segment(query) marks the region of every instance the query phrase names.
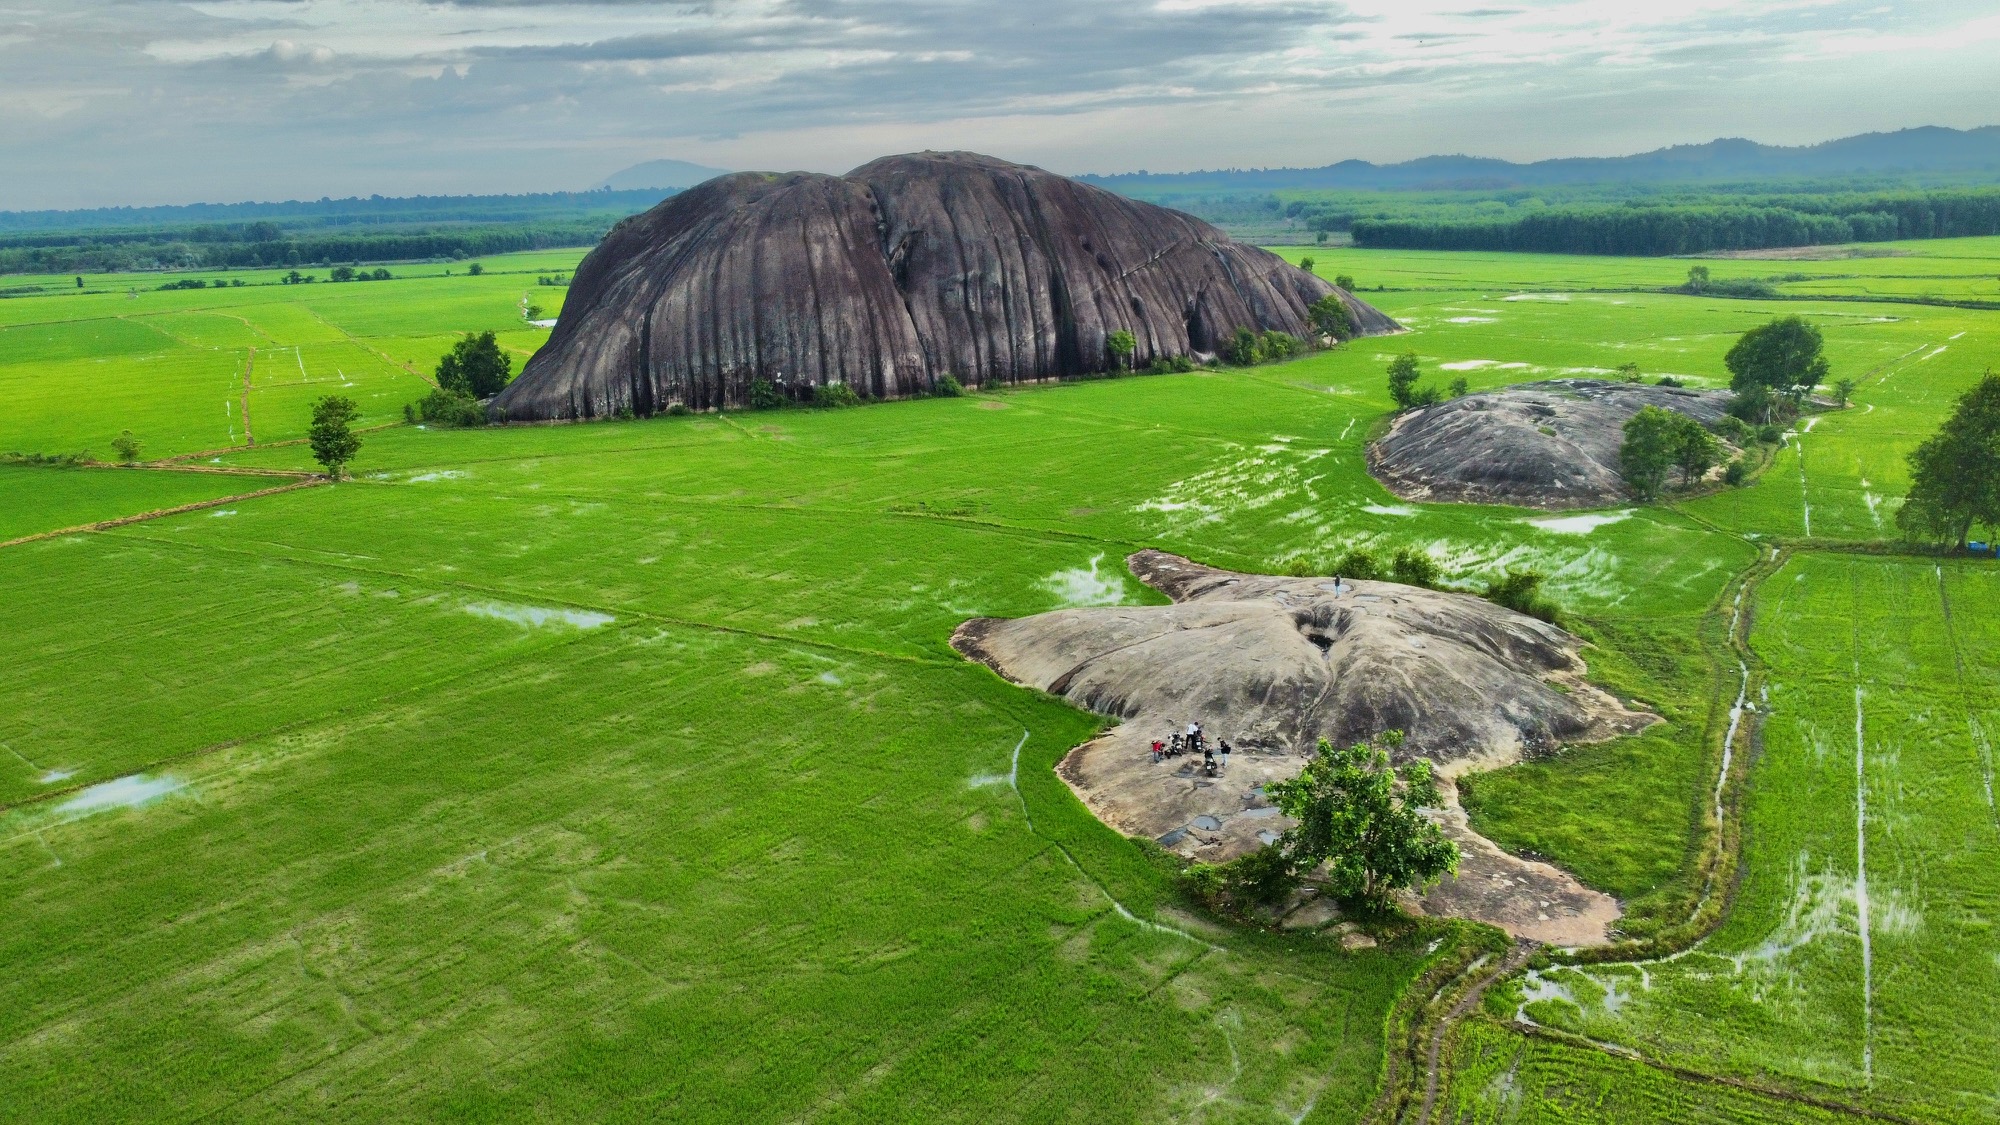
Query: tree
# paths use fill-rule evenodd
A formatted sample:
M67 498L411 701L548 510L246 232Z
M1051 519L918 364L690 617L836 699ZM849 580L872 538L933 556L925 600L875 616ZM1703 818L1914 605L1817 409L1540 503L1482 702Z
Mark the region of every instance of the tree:
M335 282L348 282L354 280L356 275L355 269L349 266L337 266L332 269L329 276L329 280Z
M1353 338L1356 334L1351 312L1338 293L1331 293L1319 299L1309 306L1307 312L1309 321L1319 335L1329 338L1337 344Z
M75 286L80 289L85 287L84 278L80 275L75 276Z
M1676 462L1680 427L1677 420L1683 416L1654 406L1644 406L1624 424L1620 456L1620 471L1628 486L1642 499L1649 500L1658 496L1664 486L1667 474Z
M1240 366L1251 366L1261 361L1264 357L1261 341L1257 333L1247 327L1239 327L1224 348L1225 357L1230 363Z
M1837 404L1844 408L1848 405L1852 394L1857 387L1856 381L1849 378L1844 378L1837 381L1834 385L1835 390L1834 397Z
M1106 346L1113 359L1115 366L1129 369L1132 356L1136 348L1136 339L1130 331L1120 329L1109 334L1106 339Z
M498 346L494 331L487 331L475 336L467 336L455 342L451 351L441 358L436 370L436 380L441 387L483 399L496 394L507 385L511 377L511 359Z
M1450 382L1448 393L1451 398L1464 397L1470 393L1469 380L1463 376L1457 376Z
M1795 411L1798 399L1827 378L1829 364L1823 354L1823 337L1820 329L1796 315L1779 318L1745 333L1726 355L1724 362L1732 374L1731 387L1749 410L1762 409L1764 422L1769 423L1777 398L1786 399Z
M1355 289L1354 279L1350 275L1341 274L1334 277L1334 284L1340 289L1352 293Z
M1623 382L1631 384L1641 383L1641 371L1639 365L1635 362L1628 362L1618 366L1617 371Z
M1906 500L1896 516L1897 523L1909 536L1942 545L1954 541L1963 548L1975 523L1990 527L2000 526L2000 377L1989 368L1981 380L1957 400L1954 410L1936 432L1908 455L1912 481Z
M129 429L124 429L110 444L122 463L131 464L137 461L141 450L142 444Z
M1302 257L1299 263L1299 268L1308 273L1314 272L1315 264L1315 260L1311 257Z
M1710 269L1705 265L1697 265L1689 268L1685 289L1691 293L1699 293L1706 289L1710 281Z
M314 403L309 439L314 459L324 467L332 479L339 480L344 467L357 454L361 444L359 437L352 432L351 425L359 416L359 409L351 399L343 396L326 396Z
M1675 413L1678 423L1673 445L1675 463L1681 471L1683 488L1689 487L1719 461L1721 454L1721 445L1710 432L1693 418Z
M483 272L483 267L481 263L473 262L468 267L468 273L473 276L480 276Z
M1421 397L1416 388L1416 384L1421 375L1419 359L1416 353L1411 351L1398 356L1390 363L1387 370L1389 390L1392 399L1400 410L1406 410L1421 404Z
M1339 748L1323 737L1302 773L1291 780L1267 783L1264 791L1285 814L1299 822L1271 846L1282 853L1291 872L1304 873L1327 864L1330 888L1338 898L1357 899L1377 909L1387 907L1392 893L1400 889L1421 890L1458 868L1459 851L1437 825L1423 818L1416 810L1442 803L1428 762L1418 758L1400 770L1391 768L1389 750L1402 744L1401 732L1389 732L1376 741Z

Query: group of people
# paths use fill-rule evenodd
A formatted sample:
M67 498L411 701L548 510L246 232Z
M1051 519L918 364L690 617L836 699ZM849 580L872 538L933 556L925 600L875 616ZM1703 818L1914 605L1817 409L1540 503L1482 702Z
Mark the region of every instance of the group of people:
M1182 755L1198 753L1202 755L1202 769L1205 775L1212 777L1219 775L1220 765L1216 754L1228 755L1233 751L1226 739L1220 739L1211 747L1201 725L1198 721L1189 721L1185 733L1177 729L1171 732L1167 740L1153 740L1151 750L1155 762Z

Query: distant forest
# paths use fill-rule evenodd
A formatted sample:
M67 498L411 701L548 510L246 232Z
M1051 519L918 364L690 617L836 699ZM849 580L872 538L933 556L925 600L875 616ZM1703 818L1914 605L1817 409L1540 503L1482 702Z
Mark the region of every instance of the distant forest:
M0 212L0 274L284 267L466 258L514 251L595 245L618 219L653 206L673 192L652 189L492 196L371 198L44 212Z
M1606 185L1484 191L1292 191L1276 193L1159 193L1148 198L1246 235L1293 242L1327 241L1336 234L1360 247L1657 256L1823 244L2000 234L2000 188L1864 189L1843 185L1739 185L1705 188Z

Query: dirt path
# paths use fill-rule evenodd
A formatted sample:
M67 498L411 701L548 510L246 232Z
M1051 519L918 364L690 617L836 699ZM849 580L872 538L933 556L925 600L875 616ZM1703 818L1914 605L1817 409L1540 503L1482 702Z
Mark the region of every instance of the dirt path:
M315 487L330 482L320 477L311 477L274 487L125 516L93 523L28 535L0 543L0 549L73 534L102 531L172 515L181 514L301 489Z
M1444 1045L1449 1034L1476 1006L1490 986L1520 970L1540 946L1530 940L1516 943L1492 969L1469 987L1433 1029L1427 1047L1425 1090L1415 1125L1428 1125L1439 1090L1439 1076Z

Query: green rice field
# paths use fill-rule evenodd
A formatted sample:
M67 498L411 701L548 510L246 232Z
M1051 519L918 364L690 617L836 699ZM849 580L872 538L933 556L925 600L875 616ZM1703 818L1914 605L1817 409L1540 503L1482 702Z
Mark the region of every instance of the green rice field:
M1347 549L1423 548L1460 584L1533 567L1586 638L1594 679L1667 719L1643 734L1471 779L1474 826L1618 896L1631 936L1666 935L1709 893L1698 860L1715 824L1715 745L1739 673L1721 645L1736 580L1782 549L1750 597L1757 747L1731 794L1742 819L1741 878L1720 927L1687 952L1637 964L1547 964L1500 986L1451 1035L1435 1121L1827 1121L1862 1109L1951 1122L2000 1117L2000 971L1990 730L2000 729L2000 618L1991 564L1857 553L1892 540L1905 454L2000 352L2000 312L1889 300L1748 301L1666 294L1687 261L1296 249L1414 329L1276 366L1078 383L873 406L443 432L400 424L456 333L494 330L521 361L547 336L521 316L524 297L554 313L576 251L491 257L482 276L412 265L388 283L292 286L249 272L240 288L161 292L114 274L73 293L0 302L0 451L105 454L118 431L212 470L305 470L308 404L334 389L357 399L370 427L351 480L0 549L0 1070L0 1120L1313 1121L1359 1120L1381 1092L1412 981L1454 957L1469 928L1432 919L1382 931L1375 949L1215 922L1182 900L1168 865L1094 820L1050 768L1103 721L1005 683L947 647L964 618L1162 600L1124 571L1125 554L1152 545L1230 568L1325 567ZM1724 386L1723 353L1745 329L1794 311L1823 326L1835 375L1857 380L1853 407L1808 418L1753 485L1674 505L1562 513L1400 502L1365 473L1365 439L1390 409L1381 370L1402 349L1476 388L1618 368ZM267 488L273 476L0 465L0 541ZM1900 257L1709 262L1718 276L1814 275L1780 287L1800 297L1993 298L2000 239L1909 243Z

